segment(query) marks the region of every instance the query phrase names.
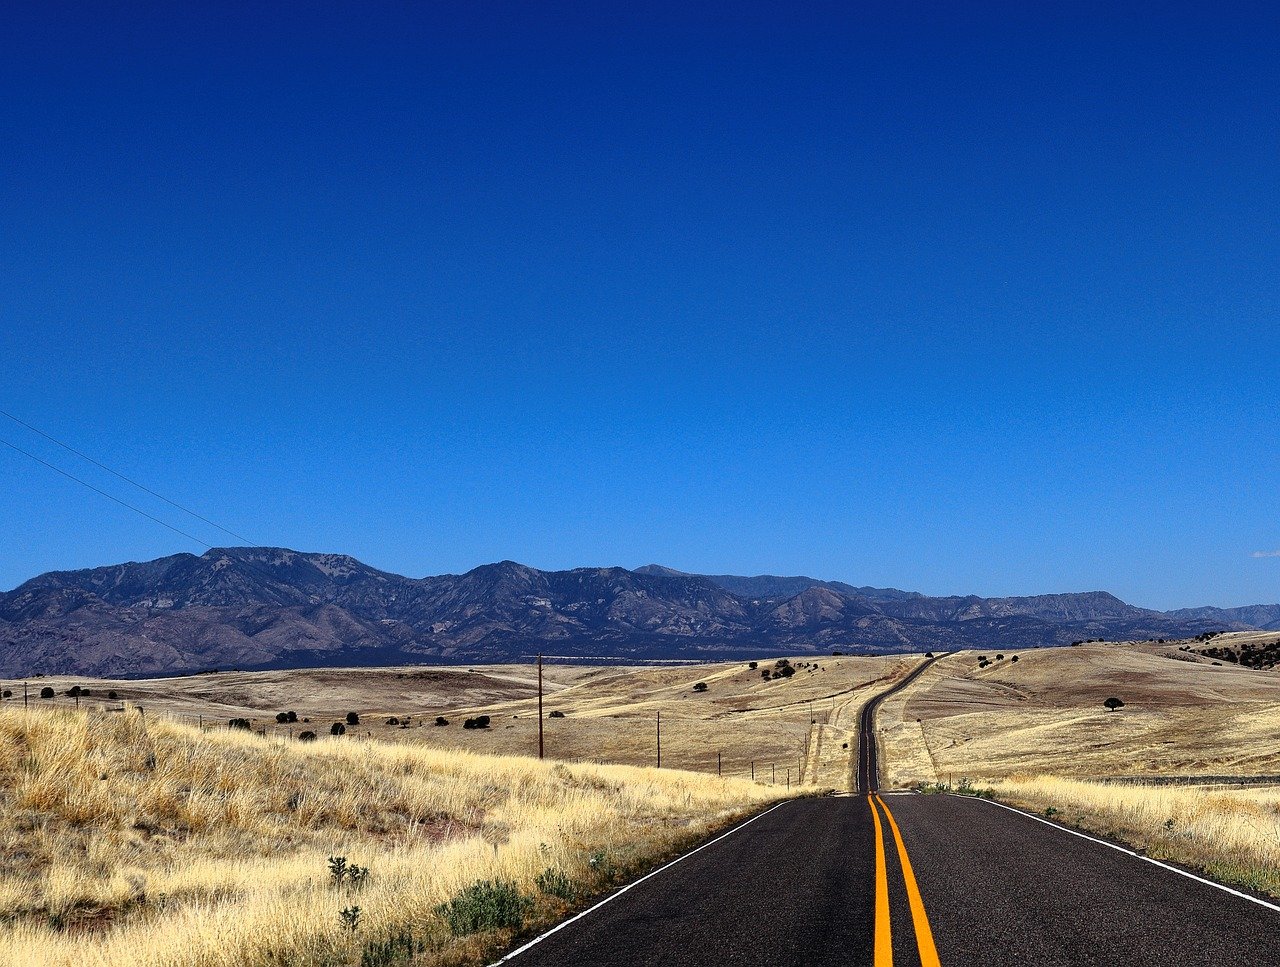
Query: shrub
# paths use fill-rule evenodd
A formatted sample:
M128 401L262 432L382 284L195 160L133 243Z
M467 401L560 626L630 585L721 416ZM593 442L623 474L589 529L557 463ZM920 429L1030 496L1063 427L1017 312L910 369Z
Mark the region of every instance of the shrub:
M769 669L762 669L761 672L762 679L768 680L771 677Z
M240 730L251 731L252 727L250 721L245 718L233 718L228 721L228 728L235 730Z
M1124 707L1125 703L1120 699L1116 697L1108 697L1103 704L1110 711L1114 711L1119 708Z
M79 685L73 686L65 691L64 694L69 697L78 697L81 693L81 689Z
M754 670L758 668L758 662L752 661L748 663L749 669Z
M314 741L317 737L314 731L307 730L299 733L298 740L305 742Z
M353 932L358 929L360 921L361 909L359 906L351 906L341 910L339 914L340 923L343 928L349 931Z
M1011 662L1015 662L1015 663L1019 661L1019 656L1015 654L1015 655L1011 656Z
M393 967L414 962L414 957L427 951L427 941L422 938L415 938L410 928L403 929L384 940L367 940L363 946L360 967Z
M288 724L289 723L294 723L298 722L298 717L296 711L288 711L286 714Z
M85 688L81 687L79 694L83 697L91 696L93 694L89 688Z
M119 697L116 691L112 690L107 693L107 697L111 700L115 700Z
M693 692L706 692L708 688L707 684L704 682L697 682L693 687Z
M338 736L344 735L346 731L346 726L340 722L336 722L332 724L330 731L331 735Z
M536 886L542 893L571 901L576 897L577 892L567 874L561 870L553 868L547 868L536 876L535 881Z
M785 665L780 670L781 677L786 678L792 677L795 673L795 669L789 665Z
M386 719L386 725L391 726L398 726L400 722L399 718L393 716Z
M275 720L277 723L284 724L288 722L288 717L286 712L280 712L275 715Z
M435 726L447 726L450 722L443 716L437 716L435 720Z
M357 712L348 712L346 716L346 725L353 726L359 725L360 720Z
M565 718L565 712L560 710L556 710L549 713L549 717L554 718Z
M996 656L996 660L999 661L1004 659L1004 655L1002 654L997 654Z
M0 698L11 698L13 693L8 689L4 689L0 694Z
M477 882L446 903L439 905L435 912L444 919L455 936L463 936L484 931L503 929L518 931L523 927L525 914L532 905L532 900L521 894L515 884L507 881L497 880Z
M55 693L53 688L45 685L40 692L40 697L43 699L51 699L55 697Z

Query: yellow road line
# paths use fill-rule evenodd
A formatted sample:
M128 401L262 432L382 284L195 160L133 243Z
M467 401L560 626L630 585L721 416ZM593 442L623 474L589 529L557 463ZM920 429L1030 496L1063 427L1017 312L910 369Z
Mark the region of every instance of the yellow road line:
M874 797L884 811L894 837L902 869L911 912L918 950L922 967L940 967L940 962L934 942L923 902L900 830L889 808L878 794Z
M882 825L872 797L868 794L867 799L873 818L875 830L875 867L876 877L874 923L874 967L891 967L893 960L892 940L887 872Z

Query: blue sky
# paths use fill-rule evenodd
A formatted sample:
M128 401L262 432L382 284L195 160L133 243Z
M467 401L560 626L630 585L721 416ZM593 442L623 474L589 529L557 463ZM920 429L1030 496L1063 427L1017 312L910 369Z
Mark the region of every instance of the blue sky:
M25 5L0 11L0 199L0 407L256 542L351 553L374 565L418 576L509 558L544 567L660 562L691 571L803 573L939 593L1011 594L1104 588L1147 607L1280 601L1280 540L1280 392L1277 388L1280 165L1280 16L1266 5L832 4L369 4L237 4ZM0 446L0 587L41 572L203 549ZM0 418L0 436L216 545L230 540Z

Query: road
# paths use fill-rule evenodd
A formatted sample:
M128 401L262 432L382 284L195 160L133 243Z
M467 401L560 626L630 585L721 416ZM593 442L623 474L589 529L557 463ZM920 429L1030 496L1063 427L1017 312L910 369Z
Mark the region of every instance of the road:
M859 795L787 802L749 820L507 957L513 967L637 967L641 965L778 967L862 964L965 967L1112 965L1264 965L1280 963L1280 912L995 803L958 796L878 793L874 713L881 700L922 673L924 665L863 709L858 755Z

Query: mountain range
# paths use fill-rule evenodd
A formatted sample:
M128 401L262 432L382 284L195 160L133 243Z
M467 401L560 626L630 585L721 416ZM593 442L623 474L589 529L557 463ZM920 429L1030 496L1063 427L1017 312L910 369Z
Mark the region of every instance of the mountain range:
M943 597L801 577L697 575L657 565L544 571L509 561L480 566L463 574L413 578L377 570L349 556L272 548L215 548L202 555L179 554L147 562L43 574L0 596L0 678L59 673L111 676L136 676L224 669L516 660L535 654L705 660L840 650L853 653L1054 645L1087 638L1132 639L1189 637L1210 630L1280 629L1280 605L1164 612L1137 608L1103 591L1004 598Z

